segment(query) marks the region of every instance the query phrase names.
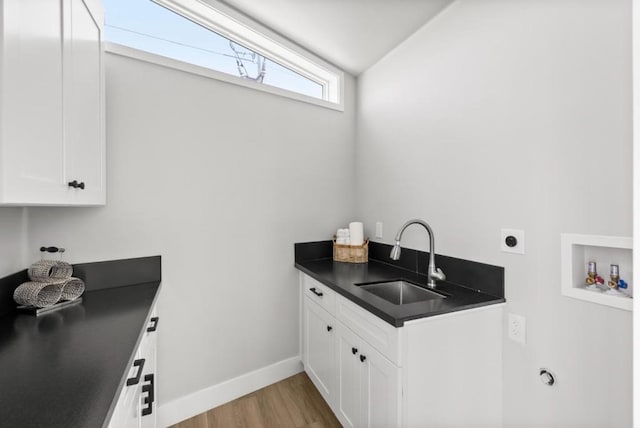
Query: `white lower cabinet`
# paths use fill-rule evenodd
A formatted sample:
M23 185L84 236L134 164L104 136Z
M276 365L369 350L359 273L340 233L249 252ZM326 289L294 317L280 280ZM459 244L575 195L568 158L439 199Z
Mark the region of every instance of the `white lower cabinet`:
M356 427L361 426L361 413L360 409L362 402L361 385L362 369L362 365L358 359L358 352L362 350L362 346L359 339L346 328L341 325L338 332L338 377L337 400L335 407L338 418L345 427Z
M303 282L303 309L302 314L303 362L306 372L325 400L345 427L375 427L386 428L399 426L400 408L400 368L391 362L348 327L325 309L335 310L333 306L323 305L323 302L342 299L331 290L320 286L308 277ZM316 294L313 301L308 294L309 287L321 291L322 297ZM317 298L324 299L318 302Z
M400 426L401 376L401 369L393 364L374 349L363 344L359 359L366 358L362 363L360 386L362 404L361 405L361 427L389 427Z
M337 415L342 424L347 427L390 427L399 426L400 376L400 368L396 366L369 345L362 339L343 324L338 322L337 338L338 342L338 366Z
M108 428L153 428L157 427L156 394L157 360L156 341L156 331L159 318L157 316L154 309L148 324L145 329L141 343L136 351L133 364L129 371L126 382L120 394L109 423Z
M410 321L400 328L394 327L309 277L301 273L302 317L302 361L306 372L343 426L350 428L412 428L476 426L498 428L502 426L502 305L495 305Z
M305 340L304 345L305 349L303 354L307 357L304 362L307 372L310 377L323 397L328 403L333 401L335 389L335 326L336 322L334 318L317 304L311 301L308 297L304 297L305 302L303 315L304 317L303 323Z
M126 385L122 390L110 421L109 428L140 428L139 404L142 384L138 381L137 383ZM128 384L131 380L135 380L140 370L140 352L138 351L135 356L134 364L130 370L127 379Z
M143 373L140 399L139 400L141 408L139 413L140 415L140 424L141 428L155 428L157 424L156 381L157 377L157 334L156 332L159 318L154 308L148 327L145 332L145 336L141 345L141 354L146 360L145 366Z

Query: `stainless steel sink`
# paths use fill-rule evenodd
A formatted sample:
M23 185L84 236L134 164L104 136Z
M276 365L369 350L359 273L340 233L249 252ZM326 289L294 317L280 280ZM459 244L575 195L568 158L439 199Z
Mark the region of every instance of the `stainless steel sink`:
M365 290L396 305L400 305L429 300L440 299L447 297L437 292L428 290L424 288L403 280L388 281L354 284Z

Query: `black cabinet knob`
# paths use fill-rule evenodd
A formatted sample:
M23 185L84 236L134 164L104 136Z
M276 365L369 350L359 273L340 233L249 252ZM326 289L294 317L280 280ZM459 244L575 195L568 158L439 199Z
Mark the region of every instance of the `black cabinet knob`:
M361 354L360 357L360 361L363 362L366 360L366 356Z
M84 182L80 182L77 186L77 188L84 190L85 188L85 184Z
M327 331L330 332L334 329L333 328L332 326L327 326Z
M355 354L358 352L358 349L354 347L352 347L352 354L356 355Z
M64 253L65 251L65 249L60 247L53 247L55 246L46 247L42 246L41 248L40 246L40 252L59 253L57 252Z

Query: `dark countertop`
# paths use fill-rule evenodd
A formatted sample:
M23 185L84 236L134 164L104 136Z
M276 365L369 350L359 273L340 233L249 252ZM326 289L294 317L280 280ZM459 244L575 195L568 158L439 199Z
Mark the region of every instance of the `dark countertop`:
M402 305L395 305L353 284L390 280L402 279L426 286L427 279L424 275L381 262L370 258L368 263L355 264L353 263L335 262L330 257L310 260L296 260L295 267L313 278L387 322L396 327L402 327L406 321L505 302L504 297L491 295L476 289L481 287L464 286L444 281L437 282L437 291L448 296L443 299L436 299Z
M0 317L0 426L5 427L43 427L78 428L106 426L124 384L136 350L146 328L151 309L159 293L160 279L149 282L112 288L94 289L88 284L82 302L38 316L13 312ZM91 271L91 263L83 265ZM156 263L159 269L159 256Z

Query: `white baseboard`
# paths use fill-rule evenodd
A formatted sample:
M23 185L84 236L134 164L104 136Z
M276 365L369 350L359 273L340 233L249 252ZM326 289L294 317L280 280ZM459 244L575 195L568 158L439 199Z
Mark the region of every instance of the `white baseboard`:
M240 397L303 371L300 357L296 356L240 376L193 393L162 405L158 409L158 426L167 427L192 417Z

